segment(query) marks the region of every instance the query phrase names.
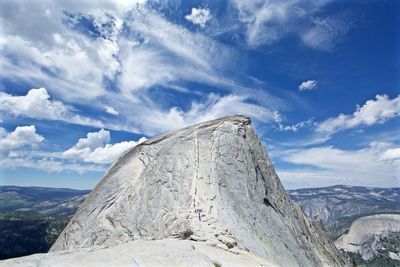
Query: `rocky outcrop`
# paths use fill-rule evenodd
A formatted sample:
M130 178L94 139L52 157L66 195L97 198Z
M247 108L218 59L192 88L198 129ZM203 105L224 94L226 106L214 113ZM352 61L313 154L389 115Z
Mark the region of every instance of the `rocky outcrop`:
M291 201L276 175L272 162L257 136L249 118L242 116L231 116L189 127L151 139L126 152L114 162L104 177L86 199L52 247L50 251L67 250L97 246L118 246L134 240L160 240L168 238L189 239L216 247L249 251L266 259L271 263L283 266L340 266L344 263L335 247L327 241L319 225L313 223L305 217L299 206Z
M400 252L398 247L390 251L391 247L384 245L383 239L389 236L394 236L394 234L400 232L400 214L378 214L380 215L365 216L353 222L348 233L341 236L335 243L338 248L347 252L358 253L361 255L364 260L369 260L379 255L379 250L389 250L391 258L395 260L395 255Z

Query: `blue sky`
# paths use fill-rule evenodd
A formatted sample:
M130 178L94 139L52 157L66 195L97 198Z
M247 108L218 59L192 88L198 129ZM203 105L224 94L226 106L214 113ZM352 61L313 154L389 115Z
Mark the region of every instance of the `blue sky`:
M285 187L289 189L340 184L387 187L400 186L400 52L399 41L400 5L398 1L303 1L299 0L283 1L178 1L113 0L105 1L7 1L0 2L0 184L27 185L92 189L116 157L125 150L151 137L195 123L233 114L242 114L250 116L262 142L265 146Z

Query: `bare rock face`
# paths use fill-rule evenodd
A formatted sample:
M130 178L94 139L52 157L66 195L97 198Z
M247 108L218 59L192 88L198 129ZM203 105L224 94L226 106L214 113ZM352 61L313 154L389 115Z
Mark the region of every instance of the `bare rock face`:
M338 248L348 252L359 253L364 260L369 260L379 255L379 250L386 250L391 249L382 245L381 239L389 236L396 232L400 232L400 214L376 214L378 215L373 215L362 217L354 221L351 226L348 233L341 236L335 243ZM396 253L397 251L392 251L392 257L390 258L397 260Z
M263 146L260 142L249 118L242 116L231 116L189 127L151 139L126 152L114 162L104 177L86 199L50 251L67 250L97 246L116 246L135 240L159 240L169 238L189 239L219 247L247 250L266 259L271 263L283 266L342 266L344 263L337 250L324 236L321 226L308 220L299 207L290 200L274 170L273 164Z

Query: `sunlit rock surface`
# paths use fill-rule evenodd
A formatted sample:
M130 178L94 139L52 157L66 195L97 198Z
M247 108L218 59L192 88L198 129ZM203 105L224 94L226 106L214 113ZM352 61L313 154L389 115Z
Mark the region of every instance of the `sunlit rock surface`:
M337 250L325 237L320 224L309 221L298 206L291 201L276 175L271 161L252 126L249 118L242 116L233 116L199 124L151 139L129 150L113 163L105 176L86 199L50 251L71 250L96 246L118 246L128 250L132 240L159 240L177 238L176 242L190 242L177 239L189 239L212 249L220 249L235 257L234 251L248 252L262 257L270 264L285 266L342 266L344 263ZM77 257L83 260L93 254L88 253ZM168 241L164 247L167 252L170 248ZM164 244L162 240L151 244ZM71 252L54 252L63 254ZM111 248L107 251L115 251Z
M386 250L389 248L382 247L380 240L384 237L390 236L394 232L400 232L400 214L380 214L378 215L366 216L354 221L350 228L348 233L341 236L335 243L338 248L350 252L359 253L364 260L368 260L377 255L379 250ZM389 256L393 259L397 260L397 251L390 251Z
M112 266L206 266L215 267L217 263L221 266L277 266L266 259L243 250L237 248L229 249L226 247L220 248L211 243L205 242L197 242L185 240L171 239L164 239L151 241L141 240L132 241L121 245L109 248L96 247L75 249L66 251L58 251L45 254L37 254L25 257L12 259L6 261L0 262L0 266L9 267L44 266L54 267L61 266L69 267L72 266L103 266L107 267Z

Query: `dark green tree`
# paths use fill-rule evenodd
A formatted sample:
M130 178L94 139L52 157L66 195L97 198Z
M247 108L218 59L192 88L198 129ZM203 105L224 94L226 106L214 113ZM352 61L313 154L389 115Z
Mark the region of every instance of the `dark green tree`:
M354 257L352 259L352 265L353 267L357 267L357 263Z

